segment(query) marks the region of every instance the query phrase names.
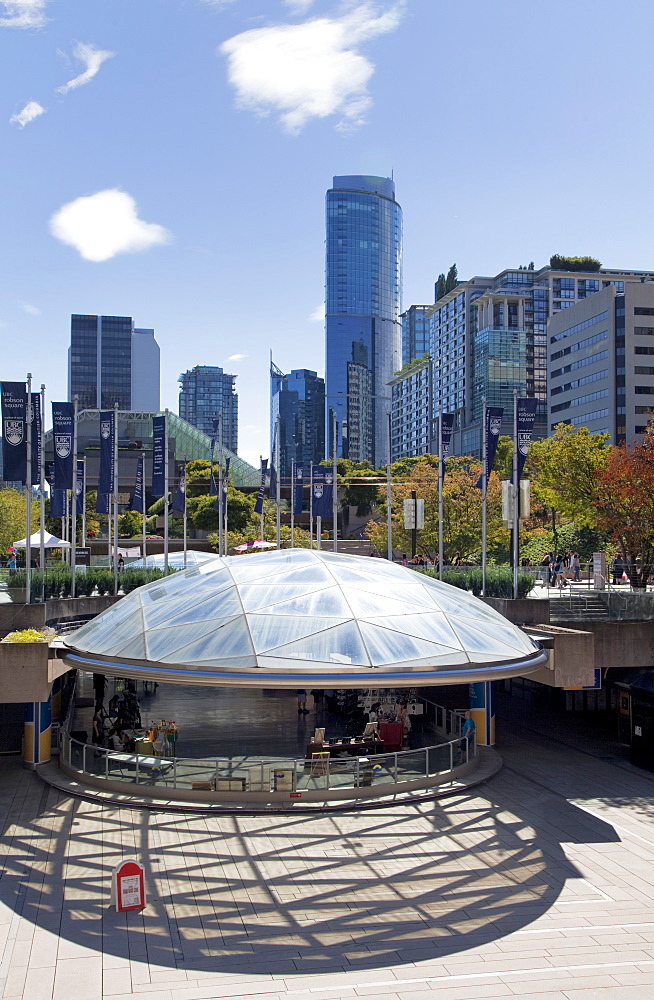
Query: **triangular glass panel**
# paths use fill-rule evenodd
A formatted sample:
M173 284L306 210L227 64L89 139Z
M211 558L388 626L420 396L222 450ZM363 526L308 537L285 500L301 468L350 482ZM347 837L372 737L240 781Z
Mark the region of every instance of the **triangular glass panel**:
M176 609L171 610L171 617L160 624L169 626L180 625L187 623L208 621L214 619L225 619L234 617L242 613L242 607L238 595L236 587L232 585L220 592L212 595L206 600L197 603L199 594L194 598L194 603L180 611Z
M205 602L208 597L212 596L230 606L234 606L236 610L227 612L216 611L218 615L237 614L241 609L234 584L226 577L215 589L203 587L199 588L193 588L190 593L182 592L172 598L159 600L152 602L144 601L144 614L146 627L150 628L167 623L188 609L196 607Z
M460 616L448 616L453 627L458 630L461 623L481 631L487 636L490 644L494 640L515 648L522 652L534 652L536 648L532 640L517 627L506 621L479 621Z
M395 594L389 589L384 594L366 589L342 585L342 592L350 607L353 617L366 617L405 614L415 610L414 606L403 599L404 591L401 587Z
M480 599L468 592L433 579L424 585L427 591L436 604L444 611L478 617L496 619L498 614Z
M370 661L357 627L352 621L320 632L315 635L270 650L265 654L259 654L263 662L267 656L297 660L318 661L328 664L353 665L370 665Z
M201 661L211 661L219 664L225 660L236 659L243 657L254 657L254 651L245 618L242 616L227 623L215 631L190 643L169 656L161 657L161 662L170 662L185 663L191 666L197 665Z
M371 624L426 640L456 650L462 650L462 645L444 614L437 612L431 613L427 612L420 614L407 614L399 616L387 616L378 618L368 617L364 620Z
M334 577L338 583L342 585L357 584L376 584L378 587L387 588L389 582L380 580L380 574L376 573L374 567L359 558L363 563L363 567L346 563L333 563L329 567ZM393 586L403 584L402 578L393 580ZM408 581L410 584L411 580L409 577Z
M258 613L278 615L298 615L332 617L345 618L352 617L352 612L339 587L333 586L320 589L308 594L304 594L289 600L282 599L279 603L264 609L258 609ZM280 588L280 597L284 594L284 589Z
M403 633L397 632L365 622L360 622L359 627L373 664L378 665L428 659L426 658L450 656L453 663L458 663L466 659L463 650L457 650Z
M295 597L301 597L305 595L308 587L304 584L281 583L272 579L256 584L247 584L239 585L239 593L245 612L255 611L261 608L265 608Z
M247 619L255 650L259 653L317 633L321 631L344 623L344 619L317 617L313 618L288 615L266 615L248 614Z
M155 661L162 660L169 662L175 651L188 644L195 639L220 630L221 626L233 619L226 617L198 623L193 623L171 627L164 627L148 630L146 634L146 643L148 659Z
M142 633L137 636L131 638L128 642L121 646L113 649L112 654L122 659L131 658L141 660L148 660L145 642L145 635Z
M81 635L83 628L71 638L77 648L99 653L112 653L116 643L123 642L132 637L143 632L143 621L140 602L130 602L130 615L123 614L114 616L108 613L101 621L97 620L97 627L91 634ZM120 608L120 604L114 607Z

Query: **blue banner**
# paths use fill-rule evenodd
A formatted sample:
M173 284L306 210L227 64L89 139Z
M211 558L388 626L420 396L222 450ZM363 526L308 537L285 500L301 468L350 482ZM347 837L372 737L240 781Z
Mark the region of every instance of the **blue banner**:
M66 516L66 507L67 491L60 489L52 489L50 497L50 510L49 512L51 517L62 517Z
M152 493L154 497L162 497L166 491L165 476L165 460L164 451L165 445L166 419L165 415L153 417L153 459L152 482Z
M115 414L113 410L100 412L100 468L98 493L111 495L116 492L114 460L115 450Z
M486 467L484 468L482 455L482 472L476 484L477 488L483 489L484 476L487 484L493 465L501 429L502 420L504 411L504 407L486 407Z
M263 513L263 504L266 488L266 480L268 461L267 459L261 459L261 481L254 509L254 513L259 514Z
M32 393L31 400L32 423L31 432L31 480L33 486L39 486L41 478L41 464L42 460L41 441L42 426L41 415L41 400L40 396Z
M177 490L173 499L172 508L173 512L177 513L183 516L185 512L186 502L186 470L185 466L180 472Z
M73 458L74 404L69 402L52 402L53 424L53 435L55 474L54 485L55 489L72 490L74 485Z
M537 399L522 397L517 399L517 463L518 481L520 480L531 442L535 421L537 405Z
M293 491L293 496L292 500L294 516L299 516L302 512L304 483L303 472L303 464L297 464L294 466Z
M450 455L451 447L451 440L454 426L455 414L451 413L441 413L440 418L440 426L439 430L440 436L440 447L441 453L440 458L442 469L442 477L445 477L447 459Z
M109 494L97 493L95 512L108 515L110 511L110 498Z
M77 459L77 463L75 488L76 504L76 515L83 515L85 502L85 461Z
M54 462L46 462L45 477L48 484L53 488L54 482Z
M269 497L276 500L277 494L277 489L278 467L279 463L278 459L277 428L277 424L275 424L271 453L270 472Z
M142 456L138 459L137 466L136 477L131 509L142 514L146 513L145 504L145 476L144 457Z
M26 483L26 432L27 396L25 383L2 382L3 479L7 482Z
M312 470L312 482L311 486L312 504L312 512L314 517L328 518L332 518L333 480L333 470L320 466L314 466Z

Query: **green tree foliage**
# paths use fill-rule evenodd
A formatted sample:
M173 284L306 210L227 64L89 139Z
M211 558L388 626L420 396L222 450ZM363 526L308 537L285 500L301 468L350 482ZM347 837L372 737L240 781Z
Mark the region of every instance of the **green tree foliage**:
M446 281L445 274L441 273L438 277L436 284L435 293L435 300L437 301L444 297L447 291L446 286Z
M131 537L142 536L142 529L143 523L141 513L134 511L126 511L119 515L118 522L118 529L119 535Z
M238 532L245 530L253 515L253 510L256 499L255 494L245 494L229 485L227 491L227 508L228 528ZM218 530L218 522L219 514L214 505L216 498L205 494L187 500L187 510L189 518L195 528L209 532Z
M533 443L530 449L526 470L527 477L532 480L533 507L547 508L555 519L573 520L578 528L583 526L591 528L596 527L596 513L593 503L597 471L606 468L610 453L609 435L591 434L586 427L575 428L567 424L559 424L551 437Z
M356 462L346 459L339 459L337 463L337 479L339 506L344 510L352 506L357 507L357 516L365 516L371 513L373 508L380 502L381 497L380 488L378 484L382 474L376 471L368 461ZM332 466L326 461L320 464Z
M452 264L448 272L445 282L446 293L454 289L458 283L458 273L456 264Z
M558 254L553 254L550 258L550 267L557 270L592 272L596 272L600 270L602 266L600 261L595 258L589 256L575 257L570 257Z
M26 496L24 492L14 489L0 489L0 551L6 553L8 549L14 542L26 537ZM40 511L39 502L35 501L32 505L32 526L30 534L39 529L39 521Z

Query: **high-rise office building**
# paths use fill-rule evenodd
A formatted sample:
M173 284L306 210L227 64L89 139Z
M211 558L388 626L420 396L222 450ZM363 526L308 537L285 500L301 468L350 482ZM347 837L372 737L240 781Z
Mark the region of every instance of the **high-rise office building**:
M391 462L404 457L415 457L434 451L434 443L432 437L432 369L430 359L425 358L404 369L389 383L392 395L391 410Z
M651 273L602 269L591 271L575 271L546 266L539 269L504 270L494 277L480 276L461 282L435 302L428 311L433 372L433 418L440 410L457 414L452 441L452 454L480 456L483 400L490 406L504 406L503 434L512 434L513 395L536 397L538 401L535 429L536 436L548 435L548 320L606 288L614 288L620 295L628 284L654 277Z
M428 311L431 306L423 305L413 305L401 314L402 332L402 367L414 360L420 359L429 353L430 347L429 332L430 328Z
M160 399L160 351L152 329L135 328L131 317L72 314L71 319L71 340L68 355L68 398L72 401L77 394L80 409L109 409L117 402L120 410L143 411L158 411Z
M280 418L279 464L281 481L290 482L292 460L303 464L307 478L310 463L319 464L325 455L325 382L313 371L303 369L290 371L286 376L275 367L271 366L271 429L274 437L278 413Z
M179 398L179 416L211 438L220 416L222 417L222 444L236 454L238 442L238 397L235 391L236 376L224 373L222 368L215 366L197 366L179 376L180 389Z
M592 433L610 433L612 444L631 443L644 433L654 402L654 280L625 282L623 291L612 285L552 317L548 325L549 378L548 401L548 429L551 434L558 423L587 427Z
M388 450L388 414L390 410L390 390L388 384L401 364L402 212L396 199L393 179L371 176L336 176L326 198L326 454L331 455L332 413L337 417L337 455L357 461L366 460L377 466L386 461Z

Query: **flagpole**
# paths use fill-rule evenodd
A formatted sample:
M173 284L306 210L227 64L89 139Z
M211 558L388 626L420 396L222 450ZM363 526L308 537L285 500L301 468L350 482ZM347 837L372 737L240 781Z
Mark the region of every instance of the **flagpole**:
M276 495L275 499L276 505L276 546L278 550L281 548L281 478L280 455L281 415L282 414L278 413L276 419L276 445L274 458L275 462L276 480Z
M142 550L143 564L144 568L147 568L147 552L146 535L147 531L146 524L146 509L145 486L145 452L141 452L142 469L141 480L142 502L142 529L143 541Z
M228 516L227 493L229 481L228 472L226 468L225 473L224 495L223 510L224 527L223 534L223 554L228 555Z
M44 540L45 526L45 404L45 396L46 386L42 383L40 404L41 410L40 439L40 517L40 554L39 559L42 579L41 594L41 601L45 601L45 544Z
M519 494L518 471L518 442L517 425L518 403L517 390L514 389L514 415L513 438L513 481L511 490L513 502L513 533L512 544L513 566L513 596L516 600L518 596L518 564L519 542Z
M483 418L482 433L482 597L486 596L487 552L487 491L488 469L488 447L487 424L487 409L486 398L483 396L482 405Z
M439 559L439 578L442 582L443 574L443 436L442 432L443 428L442 419L443 421L442 407L439 411L439 436L438 459L438 533Z
M82 458L83 467L82 490L82 547L86 548L86 458Z
M222 421L222 412L220 412L218 418L219 448L219 464L218 501L219 523L219 555L224 555L223 524L223 448Z
M73 487L71 495L72 518L71 525L71 597L76 598L76 559L77 495L76 491L77 485L77 426L78 404L78 395L73 395L73 429L72 452Z
M31 603L31 524L32 502L32 477L31 473L32 465L31 443L32 439L32 392L31 387L32 375L28 372L27 377L26 447L26 522L27 526L26 539L26 604Z
M309 508L310 516L310 549L313 549L313 461L311 461L310 466L310 510Z
M316 544L317 550L321 550L321 540L322 522L322 518L319 514L316 519L316 532L317 542Z
M332 499L333 533L333 551L338 552L337 533L337 519L338 507L337 484L337 425L336 412L332 413L332 456L333 476Z
M169 475L168 448L168 415L169 411L166 407L164 417L164 496L165 500L164 509L164 576L168 576L168 559L169 537L169 497L168 493L169 489L169 485L168 481Z
M291 458L291 500L290 517L291 539L291 548L294 548L294 518L295 496L295 459Z
M118 594L118 498L119 486L118 463L118 401L114 402L114 439L113 443L114 489L114 507L113 511L114 541L114 551L113 555L114 565L114 595Z
M183 522L183 561L184 569L187 569L187 462L184 465L184 499Z
M387 465L386 497L387 503L387 560L392 563L393 559L392 522L392 490L391 467L391 414L389 411L388 416L388 442Z

